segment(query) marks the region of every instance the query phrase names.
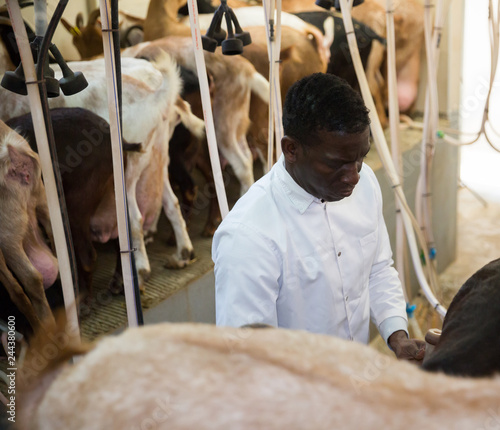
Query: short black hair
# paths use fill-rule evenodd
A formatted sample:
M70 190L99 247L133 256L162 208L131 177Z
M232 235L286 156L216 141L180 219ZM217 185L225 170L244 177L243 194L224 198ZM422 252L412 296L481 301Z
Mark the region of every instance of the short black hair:
M307 146L313 144L314 139L307 139L320 130L342 134L355 134L364 132L370 124L369 111L359 93L355 90L343 79L331 74L316 73L305 77L293 84L288 91L285 100L283 111L283 123L285 135L294 138L300 143Z

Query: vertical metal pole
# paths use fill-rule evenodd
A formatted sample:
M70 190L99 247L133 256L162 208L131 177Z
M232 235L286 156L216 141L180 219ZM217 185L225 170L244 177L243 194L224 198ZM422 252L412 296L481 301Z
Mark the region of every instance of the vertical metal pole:
M107 0L100 0L100 4L106 76L108 82L107 89L113 162L113 169L117 214L117 219L125 296L128 320L129 326L134 327L139 325L136 299L133 284L133 276L131 258L131 243L129 239L126 201L125 172L123 160L123 151L120 122L120 117L117 94L117 86L113 42L111 31L111 16L110 7Z

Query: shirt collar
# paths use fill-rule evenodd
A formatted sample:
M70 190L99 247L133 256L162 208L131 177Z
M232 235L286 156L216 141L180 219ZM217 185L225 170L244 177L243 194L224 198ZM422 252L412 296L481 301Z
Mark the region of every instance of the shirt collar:
M321 200L310 194L297 184L287 171L285 167L285 162L283 154L282 154L275 166L276 175L283 190L293 206L302 214L304 213L313 202L321 204Z

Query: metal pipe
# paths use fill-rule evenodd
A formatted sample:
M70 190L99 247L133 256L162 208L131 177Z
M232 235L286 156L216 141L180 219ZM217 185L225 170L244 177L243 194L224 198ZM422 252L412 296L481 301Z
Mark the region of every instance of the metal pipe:
M123 158L123 150L119 108L118 103L116 72L114 57L114 46L112 34L110 5L107 0L100 0L101 21L103 34L103 43L106 77L108 82L107 89L110 131L111 137L116 206L123 279L128 321L130 327L139 326L139 313L133 283L133 273L131 259L132 245L129 236L127 213L125 179L125 172Z

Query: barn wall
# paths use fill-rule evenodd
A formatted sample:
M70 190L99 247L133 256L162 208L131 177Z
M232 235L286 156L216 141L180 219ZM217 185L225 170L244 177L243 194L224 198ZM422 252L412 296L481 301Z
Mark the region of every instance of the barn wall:
M437 256L437 269L440 274L456 259L457 207L457 198L459 170L459 148L444 143L437 143L432 174L432 189L433 231L436 244ZM421 137L419 133L410 133L402 138L406 140L403 160L404 192L409 205L413 212L415 208L416 185L420 171ZM384 215L391 241L393 253L396 249L395 242L395 218L396 218L394 193L384 170L376 163L375 172L382 189L384 208ZM416 294L420 288L410 259L411 271L411 283L412 293Z

